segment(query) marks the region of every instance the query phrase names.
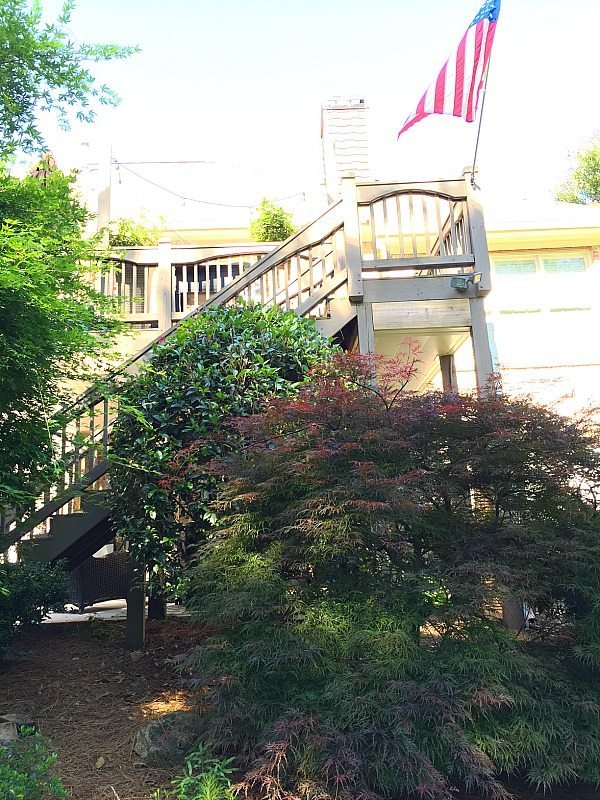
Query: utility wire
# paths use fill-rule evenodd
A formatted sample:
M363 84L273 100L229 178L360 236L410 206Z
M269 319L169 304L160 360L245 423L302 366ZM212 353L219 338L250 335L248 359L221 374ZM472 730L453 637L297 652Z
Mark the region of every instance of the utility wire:
M120 162L115 160L112 166L121 167L141 180L186 202L191 202L206 205L228 208L240 208L250 210L257 207L257 205L232 204L198 199L181 194L142 175L128 166L126 166L126 162ZM281 197L275 198L275 200L280 201L293 198L301 195L305 197L305 192L298 192L293 194ZM216 163L214 162L139 162L142 163Z
M116 166L123 168L138 178L186 202L194 202L200 204L222 207L251 209L256 207L252 205L232 204L203 200L195 198L188 197L166 187L142 175L117 161Z

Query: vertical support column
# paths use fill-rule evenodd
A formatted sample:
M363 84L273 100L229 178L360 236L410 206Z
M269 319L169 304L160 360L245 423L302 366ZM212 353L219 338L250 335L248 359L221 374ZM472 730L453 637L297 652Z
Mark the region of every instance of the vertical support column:
M350 301L357 304L363 302L362 257L360 243L360 233L357 198L356 182L354 177L343 177L342 182L342 195L344 226L344 242L346 267L348 272L348 293Z
M508 596L503 598L502 603L502 619L504 624L508 630L514 633L519 633L525 628L525 617L523 603L515 597Z
M155 284L154 289L156 297L156 306L158 317L158 324L159 330L164 331L171 327L172 323L172 273L171 240L168 238L160 238L158 248L158 261L155 279Z
M128 565L127 613L126 626L126 648L133 651L143 649L145 641L145 565L138 563L130 555Z
M488 335L484 301L482 297L470 297L469 301L471 322L471 334L477 387L480 392L484 392L492 386L495 372Z
M442 380L443 393L449 395L457 394L458 390L457 377L455 363L455 359L453 354L446 355L439 355L439 361Z
M358 350L360 354L367 354L375 352L373 316L372 303L361 303L357 308L358 338Z
M482 277L479 286L479 291L486 294L491 290L491 271L484 218L482 208L477 191L473 187L471 179L473 174L471 169L464 169L463 174L466 187L469 230L472 250L475 259L475 270L481 273Z

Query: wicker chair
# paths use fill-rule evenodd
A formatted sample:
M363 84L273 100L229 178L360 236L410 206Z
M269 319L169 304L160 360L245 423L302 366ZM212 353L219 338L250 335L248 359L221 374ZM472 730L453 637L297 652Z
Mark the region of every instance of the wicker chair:
M80 614L84 612L85 607L108 600L125 598L127 593L128 571L128 554L124 549L99 558L91 557L86 560L69 574L68 583L68 602L79 607Z

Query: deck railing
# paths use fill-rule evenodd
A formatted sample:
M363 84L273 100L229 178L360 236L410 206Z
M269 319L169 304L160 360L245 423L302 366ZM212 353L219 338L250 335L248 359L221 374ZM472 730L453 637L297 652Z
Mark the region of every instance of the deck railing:
M214 248L173 248L165 241L156 248L129 249L97 285L102 292L123 298L126 317L134 323L157 326L163 332L122 367L120 374L133 374L152 351L153 344L170 336L174 323L215 306L234 304L241 299L295 311L301 316L327 317L330 303L339 296L359 305L363 297L363 280L409 277L421 282L444 275L479 270L482 274L481 291L489 291L489 263L481 210L469 189L467 178L439 183L409 184L355 183L351 178L343 181L342 198L285 242L265 252L265 244ZM110 396L94 389L81 396L70 409L63 410L61 434L57 437L57 455L64 467L52 486L47 486L33 505L3 522L4 544L15 543L26 533L47 531L49 516L78 510L82 491L104 487L109 466L105 459L110 431L119 410Z

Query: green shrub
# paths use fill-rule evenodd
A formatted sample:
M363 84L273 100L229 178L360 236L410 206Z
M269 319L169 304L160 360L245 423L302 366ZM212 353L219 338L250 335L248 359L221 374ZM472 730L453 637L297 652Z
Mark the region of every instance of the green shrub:
M200 550L189 573L189 607L197 620L216 632L186 659L185 667L200 688L203 711L213 723L208 732L217 753L234 754L243 774L238 789L260 798L337 798L341 800L419 798L447 800L460 791L494 800L507 799L506 778L523 779L538 789L578 780L600 784L600 518L595 507L600 478L599 432L585 421L567 420L529 402L498 397L449 399L435 394L415 397L398 391L411 372L411 360L397 366L343 357L313 375L295 398L273 398L263 414L237 421L246 446L212 463L212 473L225 479L214 508L221 521ZM498 608L503 598L546 609L533 629L515 634L504 627Z
M120 534L130 542L132 552L149 564L163 581L176 581L195 546L213 520L208 505L217 481L203 471L203 464L216 454L233 447L237 437L222 430L226 419L258 411L264 399L272 394L287 395L294 391L310 367L328 357L332 349L310 322L291 312L240 304L234 307L210 309L181 324L170 340L155 347L152 355L140 372L121 390L120 411L111 440L111 477L113 512ZM203 489L194 492L193 502L188 502L189 480L180 481L177 475L183 464L194 465L194 488L201 484ZM182 463L175 469L170 468L176 455Z
M64 569L60 566L51 567L33 562L26 562L17 564L5 563L0 565L0 663L16 635L25 631L32 626L41 623L50 610L62 610L66 601L66 586Z
M52 769L56 761L56 756L51 750L48 742L37 734L20 738L8 748L0 747L0 800L49 800L49 798L64 798L68 796L59 778L52 774Z

